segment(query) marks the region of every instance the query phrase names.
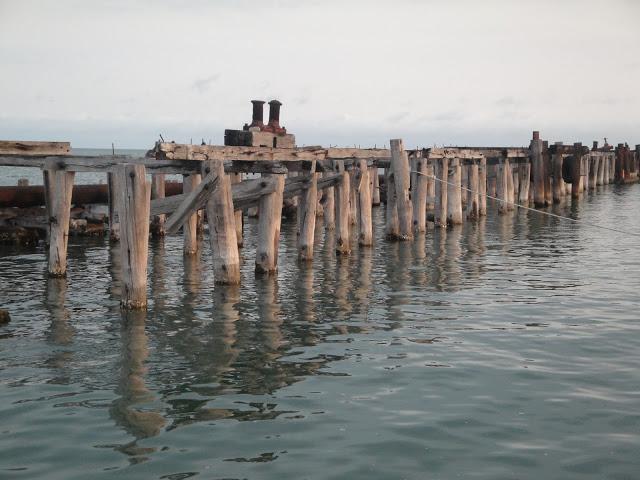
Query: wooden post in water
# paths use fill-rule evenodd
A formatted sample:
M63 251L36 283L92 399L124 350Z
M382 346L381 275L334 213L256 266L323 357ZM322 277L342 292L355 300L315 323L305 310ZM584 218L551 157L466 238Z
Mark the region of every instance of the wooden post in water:
M604 183L604 175L605 167L606 163L605 158L602 154L598 154L598 161L596 177L596 185L601 187Z
M312 160L310 168L303 173L310 176L310 182L308 188L302 192L299 197L297 217L298 231L298 261L312 261L314 249L314 236L316 220L317 194L317 183L316 162Z
M357 225L358 217L357 213L358 197L358 189L356 183L356 176L354 171L353 173L349 173L351 183L349 191L349 221L350 225ZM348 170L352 170L350 166Z
M220 159L203 162L203 176L213 172L218 178L217 185L209 196L206 206L207 219L209 227L209 234L214 267L214 282L218 284L240 284L240 267L238 247L238 243L236 235L235 218L231 188L231 179L224 171L224 163Z
M376 206L380 205L381 201L380 197L379 178L378 166L372 166L370 173L372 181L372 206Z
M544 175L545 202L546 206L552 205L553 201L552 186L552 171L550 154L549 149L548 141L543 141L543 153Z
M144 165L123 164L116 167L116 181L119 191L117 197L117 209L120 222L120 251L123 289L122 293L121 306L126 309L142 309L147 307L147 293L146 295L150 205L151 185L146 180Z
M198 235L197 231L198 213L194 212L186 221L183 226L183 255L195 255L198 250ZM183 193L187 194L194 190L201 181L201 175L198 174L183 175Z
M543 156L543 144L539 137L539 131L533 131L533 138L530 144L533 182L533 191L534 205L537 207L541 207L545 206L546 197L545 196L545 181L544 174L545 172Z
M467 217L470 219L478 219L480 215L480 205L479 192L480 188L479 183L479 166L474 159L474 164L469 166L469 180L467 196Z
M278 253L285 181L285 176L282 174L275 174L276 184L275 191L260 198L259 205L258 236L256 250L256 258L255 269L256 273L269 274L277 272Z
M336 253L339 255L346 255L351 252L349 234L350 218L350 177L349 172L345 170L344 160L334 161L334 171L343 175L335 188L336 241Z
M553 154L552 159L553 175L554 179L553 184L553 202L557 204L561 202L561 198L565 196L565 187L563 178L562 174L563 162L563 157L561 151L557 151Z
M480 159L478 167L478 176L479 208L478 212L480 216L487 216L487 169L486 158L484 157Z
M529 162L520 164L518 168L519 179L520 189L519 187L518 203L524 206L528 206L529 202L530 179L531 165Z
M335 230L335 190L333 186L328 188L324 189L324 216L323 220L324 222L324 226L326 230ZM325 177L331 174L331 172L324 172L323 175Z
M451 225L459 225L463 223L461 184L461 170L460 159L454 158L449 161L448 172L449 183L447 186L447 222Z
M236 236L239 248L243 248L243 214L242 210L236 210L234 213L234 220L236 232ZM229 174L231 185L240 183L242 181L243 175L242 173L233 173Z
M507 211L513 211L515 208L514 204L515 202L515 191L512 171L510 163L508 157L505 156L504 162L505 160L506 180L506 201L507 199L506 207Z
M597 174L599 159L598 155L590 155L589 158L590 167L589 170L589 189L593 191L596 189L597 181Z
M436 186L435 173L435 166L433 160L429 160L426 167L427 179L427 211L433 211L435 207ZM427 159L424 160L427 161Z
M48 274L52 277L66 277L67 259L67 250L71 203L74 178L74 172L68 172L58 167L55 160L48 160L45 165L46 173L45 194L48 213L47 225L49 243Z
M489 196L496 197L497 195L497 179L498 175L497 170L498 170L497 165L487 165L487 192Z
M467 193L469 188L469 165L464 164L464 160L460 159L461 179L460 183L461 187L461 204L464 210L467 206L468 197Z
M508 198L508 178L507 160L505 156L504 158L500 159L500 162L497 166L497 183L496 181L497 192L496 196L498 199L498 214L505 214L508 210L507 206Z
M436 197L438 202L436 206L436 214L437 224L443 228L447 227L448 197L449 167L449 158L442 158L440 161L440 165L438 169L439 173L439 181L437 183L436 188L439 193Z
M151 193L151 199L158 199L165 198L165 174L152 174ZM165 214L153 216L151 227L151 233L153 237L163 237L165 234Z
M108 172L107 176L108 206L109 238L111 242L118 242L120 237L119 231L120 227L118 222L116 222L117 207L116 209L117 201L117 197L119 189L117 185L116 173Z
M371 170L368 166L366 159L360 159L357 166L358 170L358 232L358 243L362 246L371 246L373 243L372 204L371 193L370 187L372 183L369 177Z
M410 170L407 152L404 149L402 139L392 139L390 142L392 168L394 175L397 210L399 225L400 240L409 240L413 238L412 225L412 207L409 190L410 188Z
M427 169L427 159L421 155L414 159L414 178L415 182L412 186L412 202L413 224L414 232L418 233L422 233L426 231L426 208L428 184Z
M572 164L572 190L571 192L572 198L579 198L581 191L581 178L582 156L582 144L583 143L579 142L574 143L574 148Z
M398 239L400 235L398 214L397 209L397 200L394 175L392 168L386 168L385 173L386 199L386 217L385 234L387 239L394 240Z

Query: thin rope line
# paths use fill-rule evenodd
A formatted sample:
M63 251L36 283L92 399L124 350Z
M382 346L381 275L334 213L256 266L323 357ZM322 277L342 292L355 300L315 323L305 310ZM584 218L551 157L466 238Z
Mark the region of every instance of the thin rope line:
M547 212L505 200L495 197L485 193L484 196L494 200L521 208L528 211L532 211L540 214L585 225L610 231L640 237L640 233L632 232L608 227L585 221ZM430 178L432 178L442 183L456 187L458 187L471 193L481 195L480 192L477 192L465 187L460 184L457 184L443 180L434 175L430 175L416 171L412 171L410 172Z

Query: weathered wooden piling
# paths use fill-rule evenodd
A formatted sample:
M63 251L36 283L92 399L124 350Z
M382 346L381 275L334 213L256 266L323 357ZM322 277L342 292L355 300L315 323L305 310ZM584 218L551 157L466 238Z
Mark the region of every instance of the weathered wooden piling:
M116 220L117 211L116 207L117 203L117 194L118 190L117 181L115 173L109 172L107 175L108 201L108 219L109 237L112 242L115 242L119 240L119 224Z
M165 174L152 174L151 193L151 200L165 198ZM152 236L157 237L163 237L165 234L165 214L160 214L153 217L150 229Z
M126 309L141 309L147 307L147 268L151 185L146 181L144 165L122 164L116 168L116 184L119 190L117 197L117 210L120 222L120 253L123 285L121 303L122 307Z
M480 215L480 206L479 165L475 163L469 166L469 189L467 193L467 217L470 219L478 219Z
M356 177L355 172L349 171L350 179L351 183L349 193L349 221L350 225L357 225L358 217L357 211L358 199L358 191L356 183ZM351 170L351 167L347 168L346 164L344 169Z
M269 274L277 272L278 252L283 202L283 198L285 179L284 175L274 173L273 177L275 181L275 191L261 197L259 203L258 236L256 250L256 258L255 269L256 273Z
M67 261L67 251L70 215L74 176L74 172L69 172L60 168L56 160L46 162L45 187L45 194L48 214L47 225L49 244L48 273L53 277L66 277Z
M395 186L395 191L397 211L399 227L399 240L409 240L413 238L412 225L412 206L410 198L410 169L407 152L404 149L402 139L392 139L390 143L391 157L391 161Z
M298 230L298 260L303 261L312 261L314 250L314 236L316 220L317 196L317 183L316 162L312 161L308 170L305 170L304 174L310 177L309 184L299 197L297 218Z
M398 239L400 235L397 205L397 200L394 175L392 168L386 168L385 173L386 199L386 214L385 235L387 239L393 240Z
M197 210L188 217L183 226L183 251L184 255L195 255L198 250L198 234L197 229L198 215ZM188 194L194 190L201 182L201 174L192 174L183 176L183 193Z
M534 205L537 207L544 207L546 202L545 191L545 181L544 174L545 172L543 154L543 142L540 140L538 131L533 131L533 138L530 143L531 159L533 183L533 195Z
M496 196L498 200L498 214L505 214L508 210L508 178L509 174L507 165L507 158L503 157L497 166L496 187L497 191Z
M340 255L348 255L351 251L349 232L350 224L350 174L345 168L344 161L340 160L334 162L334 172L342 175L340 180L335 188L335 202L336 246L336 253Z
M572 198L579 198L582 190L581 180L582 158L582 143L577 141L574 145L573 156L571 168L572 176L571 174L572 181L572 185L571 194Z
M239 248L242 248L244 244L243 233L243 214L242 210L236 210L234 214L235 220L236 236ZM229 173L231 185L238 184L242 182L243 177L243 173Z
M324 222L324 226L326 230L335 230L335 191L334 187L329 187L324 190L323 198L324 200L324 216L323 220ZM331 172L326 172L322 175L325 177L331 174Z
M505 163L504 167L506 171L506 207L507 211L513 211L515 208L515 194L514 179L510 163L508 157L505 157Z
M487 162L485 156L479 160L478 167L478 188L479 206L478 212L480 216L487 216Z
M552 184L552 171L551 158L550 154L548 141L543 141L543 154L544 176L545 203L546 206L552 205L553 201Z
M460 159L454 158L449 160L448 169L448 174L449 182L447 186L447 221L449 225L458 225L463 224L461 179L461 170Z
M370 189L371 185L370 178L371 169L369 168L365 159L360 159L358 162L356 175L358 188L358 243L362 246L371 246L373 242L372 202Z
M524 206L528 206L529 202L530 181L531 169L531 163L525 163L518 166L519 184L520 186L518 194L518 203Z
M374 165L371 169L370 174L372 182L372 206L376 206L380 205L381 201L380 197L379 176L378 167Z
M414 232L418 233L422 233L426 231L426 209L428 184L427 169L427 158L422 158L422 154L418 154L421 155L414 159L414 184L412 184L412 196L413 224Z
M439 160L438 171L439 175L436 187L437 194L436 195L437 202L436 207L436 224L444 228L448 227L447 226L448 198L449 168L449 158L444 157Z
M552 155L553 187L553 193L552 195L553 203L560 203L562 198L565 196L565 186L562 173L563 165L563 157L561 151L557 151Z
M219 160L210 160L203 163L203 175L211 174L217 179L217 183L210 194L206 204L207 220L209 227L209 239L211 246L211 255L213 259L213 271L215 283L226 285L236 285L240 283L240 256L238 252L238 240L236 234L235 215L231 193L231 178L224 173L224 163Z
M426 170L427 178L427 211L433 211L435 207L436 186L435 173L435 166L432 162L427 164Z

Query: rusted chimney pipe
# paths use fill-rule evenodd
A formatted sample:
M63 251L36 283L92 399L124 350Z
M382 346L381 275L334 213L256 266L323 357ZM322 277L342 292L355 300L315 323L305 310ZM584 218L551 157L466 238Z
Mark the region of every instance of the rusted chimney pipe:
M265 101L259 100L250 100L253 105L252 122L249 127L257 127L261 128L264 127L263 116L263 108Z
M275 130L279 130L280 128L279 120L280 110L282 103L275 99L268 102L270 107L269 114L269 120L268 125Z
M593 150L597 150L598 148L598 141L593 141L592 151Z
M533 131L533 140L539 140L540 137L539 132L540 131Z

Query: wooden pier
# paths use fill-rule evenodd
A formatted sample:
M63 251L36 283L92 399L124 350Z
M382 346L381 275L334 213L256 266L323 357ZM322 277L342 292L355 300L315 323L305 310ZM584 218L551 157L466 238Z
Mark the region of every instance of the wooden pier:
M335 254L348 255L356 242L361 248L372 248L376 236L392 241L408 241L427 234L427 220L440 227L452 228L465 222L472 222L487 214L487 198L495 198L499 214L507 214L520 206L543 208L570 196L574 201L608 183L638 182L640 144L633 150L624 144L586 147L579 143L547 145L535 131L529 148L494 147L453 147L406 150L401 139L391 139L389 149L258 146L217 146L158 142L146 157L71 155L69 143L39 142L0 142L0 165L40 168L43 174L48 240L48 271L50 276L66 276L66 256L75 172L103 172L107 176L110 238L119 244L123 278L122 307L130 310L147 307L147 263L149 236L182 233L184 240L184 254L188 259L198 253L199 219L206 215L216 284L240 284L240 248L243 244L242 219L249 209L258 209L258 242L255 249L255 273L260 275L276 273L283 203L297 197L298 262L312 261L316 217L323 214L325 230L335 230ZM371 212L385 197L386 225L383 232L374 232ZM166 196L165 174L183 175L182 193Z

